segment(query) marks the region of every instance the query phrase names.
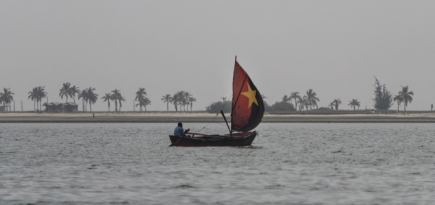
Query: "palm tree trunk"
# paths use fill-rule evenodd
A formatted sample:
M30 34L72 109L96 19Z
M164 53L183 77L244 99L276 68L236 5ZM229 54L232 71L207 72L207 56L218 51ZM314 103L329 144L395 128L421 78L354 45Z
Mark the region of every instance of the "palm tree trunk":
M90 112L92 112L91 104L93 104L91 102L89 103L90 107Z
M167 113L169 110L169 101L167 101Z
M84 98L82 98L82 104L83 112L85 112L84 102Z

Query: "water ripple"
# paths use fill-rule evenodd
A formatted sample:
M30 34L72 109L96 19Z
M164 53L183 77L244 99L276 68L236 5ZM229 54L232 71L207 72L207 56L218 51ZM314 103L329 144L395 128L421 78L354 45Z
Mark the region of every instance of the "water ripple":
M264 124L257 128L262 133L250 147L167 147L170 143L168 136L174 129L173 124L0 124L0 204L225 204L429 204L435 200L435 145L433 135L435 128L430 124ZM215 133L226 132L220 125L211 125L201 132ZM185 124L193 130L202 129L203 123Z

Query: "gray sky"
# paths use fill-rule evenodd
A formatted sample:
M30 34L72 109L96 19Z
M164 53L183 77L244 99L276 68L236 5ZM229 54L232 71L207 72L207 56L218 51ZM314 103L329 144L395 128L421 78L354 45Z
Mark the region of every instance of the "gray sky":
M415 94L414 100L408 109L415 110L429 109L431 103L435 103L435 84L433 80L435 72L435 1L196 1L105 1L0 1L0 87L10 87L14 93L16 102L23 100L25 110L33 109L33 103L27 99L28 92L35 86L46 86L50 101L61 102L59 90L65 81L82 88L94 86L100 97L114 89L119 89L127 99L122 110L131 110L135 91L144 86L152 103L148 110L166 110L166 105L159 101L164 94L172 94L180 90L190 91L197 100L193 110L204 110L206 106L222 97L231 95L232 74L235 54L260 91L268 97L266 101L270 104L295 91L303 93L310 88L314 89L320 99L319 106L326 106L335 98L340 98L343 102L339 109L349 109L348 102L353 98L358 98L362 108L373 108L373 74L395 95L402 85L408 85ZM100 98L93 107L94 110L107 110L107 105ZM391 109L397 109L396 103Z

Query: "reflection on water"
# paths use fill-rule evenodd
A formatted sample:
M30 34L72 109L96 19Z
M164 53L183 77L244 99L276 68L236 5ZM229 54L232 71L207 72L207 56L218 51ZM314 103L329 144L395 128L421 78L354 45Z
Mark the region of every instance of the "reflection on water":
M177 124L158 124L0 124L0 204L7 204L126 204L301 204L370 204L405 203L426 204L435 200L435 146L433 134L435 129L432 124L263 124L258 127L259 135L251 147L169 147L169 135ZM200 132L213 133L223 133L227 128L221 125L213 124ZM193 131L201 129L205 124L198 123L184 124Z

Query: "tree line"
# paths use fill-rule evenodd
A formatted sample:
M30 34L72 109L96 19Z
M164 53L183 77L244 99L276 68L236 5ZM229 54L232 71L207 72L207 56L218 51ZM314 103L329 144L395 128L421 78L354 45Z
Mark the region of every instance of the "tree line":
M336 98L331 101L326 108L318 108L319 99L316 92L312 89L308 89L303 96L298 92L291 92L290 95L283 95L281 102L276 102L272 105L268 105L266 101L264 102L266 111L298 111L318 109L323 109L338 110L339 106L342 102L340 98ZM409 86L402 86L398 94L393 96L383 84L375 77L374 90L374 108L380 110L388 110L396 101L398 106L396 110L400 111L400 106L402 105L405 112L407 105L412 103L414 92L409 90ZM63 100L64 96L67 103L69 98L72 98L75 104L76 95L78 100L82 100L83 112L86 112L89 104L89 110L92 111L92 105L96 103L99 95L95 93L96 89L91 87L80 90L78 86L72 86L70 82L64 83L59 91L59 95ZM161 101L167 105L167 111L169 111L169 104L173 105L176 112L181 111L188 111L192 111L193 104L196 100L191 93L184 91L179 91L172 95L168 94L162 96ZM122 107L122 102L125 102L125 98L122 95L120 90L116 89L107 93L101 98L103 102L107 102L108 110L110 112L111 101L115 104L115 112L121 111ZM34 102L34 110L42 110L42 99L49 98L44 86L36 86L28 94L28 98ZM147 106L151 105L151 100L147 97L147 93L144 88L140 88L135 94L135 107L139 107L142 113L143 109L147 112ZM225 97L220 101L214 102L206 107L206 111L214 113L218 112L222 109L226 112L231 112L231 101L227 101ZM10 88L4 88L0 93L0 104L10 111L10 105L13 101L14 94ZM360 102L356 99L352 99L348 105L355 110L360 107ZM268 97L261 95L264 99Z
M393 97L393 95L389 92L384 84L381 85L380 81L375 77L375 82L374 86L375 88L374 92L375 98L373 99L374 101L374 106L376 109L383 110L388 110L394 103L394 101L396 101L398 106L397 110L400 111L400 106L403 102L404 111L406 111L406 107L410 104L412 103L414 94L413 91L409 91L409 86L401 86L401 90L398 93L398 94Z
M266 111L298 111L318 109L323 109L338 110L342 101L338 98L333 99L328 105L328 107L319 108L317 103L321 100L317 97L317 93L312 90L314 89L308 89L302 97L299 92L291 92L290 95L284 95L280 102L276 102L272 105L268 105L266 101L264 101ZM403 104L405 112L407 107L413 100L413 92L409 90L409 86L401 86L401 91L399 91L397 95L393 96L386 88L385 84L381 85L378 79L375 76L374 93L375 97L373 100L375 109L382 110L388 110L392 106L394 101L396 101L398 106L398 111L400 111L400 105ZM223 97L221 101L214 102L207 106L205 111L212 113L220 112L221 109L225 112L231 112L232 101L227 101ZM360 107L360 102L356 99L352 99L348 105L355 110ZM262 95L263 99L267 98L266 96Z
M173 104L176 112L183 110L184 111L189 111L189 105L190 107L190 111L192 111L193 103L194 102L196 102L196 98L193 97L191 93L184 91L179 91L174 94L175 95L167 94L163 96L162 95L161 101L162 101L167 104L167 111L169 111L169 104Z
M99 98L95 88L91 87L82 89L68 82L63 84L59 92L59 96L62 100L64 97L67 104L68 99L73 99L74 104L77 96L77 100L82 100L82 106L83 112L87 112L89 107L89 111L92 112L92 105L96 103ZM184 91L179 91L172 95L168 94L163 96L161 100L167 104L167 108L168 112L170 103L174 105L176 111L180 110L189 111L189 105L192 112L193 104L196 100L191 93ZM119 89L115 89L101 97L103 102L107 102L108 110L110 113L111 102L115 104L115 112L120 112L122 108L122 103L126 100ZM36 86L28 94L28 98L34 102L34 111L41 111L43 104L42 102L44 98L48 98L48 94L45 89L45 86ZM151 101L147 96L146 88L140 88L135 92L134 106L139 108L141 113L143 110L147 111L147 106L151 105ZM10 103L13 102L13 98L14 94L10 88L4 88L3 92L0 92L0 104L7 108L10 107Z

